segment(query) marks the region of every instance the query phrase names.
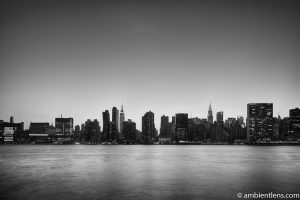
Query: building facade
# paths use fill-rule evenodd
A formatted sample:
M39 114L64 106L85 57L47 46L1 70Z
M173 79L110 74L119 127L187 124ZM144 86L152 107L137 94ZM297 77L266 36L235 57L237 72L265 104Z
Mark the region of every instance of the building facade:
M100 132L101 126L100 128L99 121L96 119L92 120L88 119L85 123L85 130L83 132L84 138L84 142L90 144L95 144L101 142L101 137Z
M223 123L224 122L223 119L223 113L221 110L219 113L218 111L216 115L217 123Z
M111 140L114 141L118 140L119 139L118 135L119 137L119 124L120 126L119 121L119 110L115 107L113 107L112 110L112 114L111 129Z
M271 103L249 103L247 106L247 137L248 141L256 141L260 139L273 137L273 104Z
M145 113L143 117L142 118L142 142L146 144L155 142L156 132L154 120L154 113L150 111L149 112Z
M19 123L14 123L13 117L11 117L10 120L10 122L5 122L1 120L0 123L0 144L5 144L20 143L24 142L25 139L23 134L24 130L24 124L23 122Z
M182 141L180 140L187 141L188 139L188 114L186 113L179 113L175 115L176 119L175 117L176 123L175 121L176 127L176 131L177 141Z
M162 116L161 117L161 122L160 126L161 124L160 131L160 138L165 138L170 137L169 134L171 133L167 133L170 131L169 124L169 117L164 115Z
M59 117L61 118L55 118L55 122L56 134L58 135L62 134L60 135L68 135L73 134L73 118L65 118Z
M111 140L110 133L110 115L108 110L104 110L106 111L102 112L103 125L102 140L106 142L110 141Z
M289 112L289 117L291 133L291 137L293 137L295 139L300 139L300 109L298 108L293 108L295 109L290 109Z
M49 134L50 130L50 126L48 122L34 122L36 123L31 122L29 126L29 137L31 142L44 143L46 143L50 142Z
M136 132L136 123L132 121L129 118L128 120L123 122L123 125L122 134L124 138L124 142L127 144L134 144L138 141L135 140L137 139Z

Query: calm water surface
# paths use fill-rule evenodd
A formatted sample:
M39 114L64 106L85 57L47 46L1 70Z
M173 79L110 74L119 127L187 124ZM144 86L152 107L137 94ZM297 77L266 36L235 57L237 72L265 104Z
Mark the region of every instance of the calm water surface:
M237 199L236 193L270 192L285 193L300 193L300 147L294 146L231 146L227 145L221 146L199 146L151 145L147 146L139 145L131 146L77 145L0 145L0 199L57 199L180 199Z

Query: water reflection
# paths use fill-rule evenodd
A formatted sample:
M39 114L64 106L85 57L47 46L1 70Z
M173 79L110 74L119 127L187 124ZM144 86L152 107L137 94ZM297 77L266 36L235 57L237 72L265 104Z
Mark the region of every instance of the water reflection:
M271 147L243 146L165 146L154 145L144 146L140 145L130 146L72 145L68 146L50 145L29 145L19 146L0 146L0 173L1 177L0 188L0 199L121 199L237 199L236 192L273 192L294 193L299 192L298 185L300 181L300 176L298 172L300 168L300 148L295 146Z

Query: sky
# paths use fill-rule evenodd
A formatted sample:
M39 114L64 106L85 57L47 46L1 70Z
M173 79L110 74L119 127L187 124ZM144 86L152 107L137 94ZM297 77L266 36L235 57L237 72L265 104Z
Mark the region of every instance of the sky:
M88 119L98 119L102 127L102 112L107 109L111 112L113 106L120 108L123 101L126 120L131 119L137 123L137 129L141 130L141 117L149 110L155 113L156 127L159 131L161 115L167 115L171 118L176 113L188 113L190 117L206 118L210 101L212 105L214 120L216 112L223 111L225 118L243 115L246 119L247 103L274 102L274 115L288 116L289 109L300 107L300 64L300 7L298 1L284 0L236 0L178 1L174 0L148 1L142 0L56 1L31 1L12 0L0 2L0 120L9 121L9 116L14 116L16 122L25 122L25 128L32 122L47 122L54 123L55 117L73 117L75 125L83 123Z

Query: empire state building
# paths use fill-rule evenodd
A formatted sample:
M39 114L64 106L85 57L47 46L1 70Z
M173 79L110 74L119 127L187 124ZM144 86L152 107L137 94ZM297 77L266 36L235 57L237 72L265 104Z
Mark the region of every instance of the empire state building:
M121 134L123 130L123 123L125 120L125 115L123 109L123 102L122 105L120 115L120 130Z

